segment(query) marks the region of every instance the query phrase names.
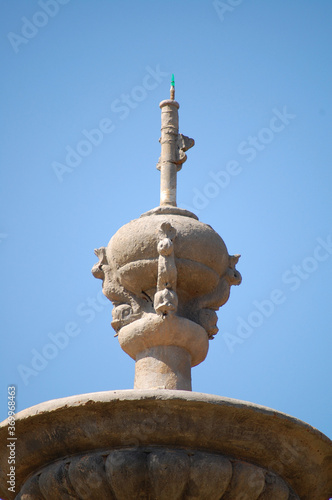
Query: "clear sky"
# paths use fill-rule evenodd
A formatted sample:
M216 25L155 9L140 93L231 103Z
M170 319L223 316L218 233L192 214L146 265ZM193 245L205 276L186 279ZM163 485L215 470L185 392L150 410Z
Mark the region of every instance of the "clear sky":
M175 73L176 97L180 104L180 131L197 141L178 177L178 204L195 212L202 222L208 223L222 236L231 254L242 254L237 266L243 277L242 285L232 289L230 300L219 312L219 333L211 343L207 360L192 371L194 390L259 403L302 419L332 437L331 378L331 280L332 258L331 196L332 64L332 5L331 1L285 0L166 1L46 0L2 0L0 9L1 57L1 208L0 229L1 281L1 420L6 417L7 385L16 384L18 410L52 399L83 393L133 388L134 363L120 348L110 325L112 306L100 295L101 283L89 272L96 260L93 249L105 245L122 225L159 204L159 173L155 168L160 152L160 101L168 97L171 73Z

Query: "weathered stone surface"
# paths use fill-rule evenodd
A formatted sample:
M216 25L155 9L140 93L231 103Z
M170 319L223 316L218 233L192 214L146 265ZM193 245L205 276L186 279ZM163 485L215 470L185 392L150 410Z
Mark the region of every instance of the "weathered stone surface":
M259 500L291 500L290 492L288 488L282 479L274 474L268 472L265 476L265 485L264 489L262 493L259 497Z
M136 365L134 387L136 389L170 389L175 390L179 389L191 391L191 354L185 349L172 345L163 346L162 345L149 348L139 353L136 358Z
M107 480L105 469L104 456L100 454L85 454L82 456L78 456L71 458L68 470L68 475L70 482L79 498L83 500L89 500L95 498L115 498L112 493L111 489Z
M221 499L229 484L232 476L232 466L230 460L220 455L215 455L213 459L211 459L211 454L202 452L196 452L190 456L191 463L189 480L184 498L187 500L191 499L204 498L211 500L219 500Z
M21 491L18 495L18 499L21 500L44 500L44 496L42 494L40 490L39 483L39 477L38 475L34 475L29 479L25 482L21 489Z
M190 462L188 454L184 451L162 450L157 450L150 453L148 459L151 487L153 498L160 500L179 500L183 498L183 494L186 487L189 476Z
M63 461L50 465L43 470L39 477L39 484L40 490L46 500L57 500L60 498L63 500L76 500L76 492L72 486L68 477L68 471L69 463Z
M34 473L40 475L44 490L49 487L61 492L63 487L69 487L69 495L77 494L75 480L71 481L80 471L74 473L73 457L91 455L95 452L106 458L117 450L122 453L125 449L135 447L134 452L141 450L147 456L156 449L186 452L190 460L189 477L182 495L192 495L196 467L192 457L198 452L206 453L224 457L234 463L245 462L251 467L255 466L265 471L265 486L260 495L264 495L272 486L270 473L280 477L286 486L277 484L283 498L287 487L291 488L302 500L327 500L332 494L332 445L330 440L312 427L289 416L261 406L235 400L185 391L143 391L137 390L90 394L46 402L19 413L16 417L16 433L18 437L16 451L16 481L17 492ZM8 433L6 421L0 428L0 471L0 495L4 500L15 498L8 493L6 482L7 458L5 444ZM102 461L96 461L95 469L105 479L112 492L112 481L103 469ZM50 463L51 471L46 472L46 465ZM224 479L226 484L228 476L226 471ZM54 487L54 477L58 484ZM26 485L23 491L28 493Z
M139 359L138 354L150 348L160 346L176 346L182 348L189 352L191 357L190 366L195 366L204 360L208 351L209 342L206 333L202 327L192 322L185 318L171 315L163 318L156 314L148 314L143 318L132 323L134 324L124 326L119 333L119 342L123 350L134 359Z
M34 484L29 479L24 489L29 498L34 494L39 498L47 500L51 498L93 499L116 500L141 499L148 500L186 500L194 498L198 500L220 500L241 499L252 500L265 498L283 500L299 500L296 494L290 491L282 479L274 475L273 485L277 482L280 496L275 488L271 489L271 473L255 465L230 459L214 453L204 453L193 450L182 450L170 448L139 448L90 453L83 456L68 457L53 464L33 476ZM69 467L74 482L68 488L70 495L64 489L63 477L57 471ZM41 482L41 477L46 474L48 478L48 491Z
M237 500L245 495L246 500L257 500L264 489L265 483L265 471L262 469L250 464L243 462L235 462L233 465L233 472L231 481L223 499L228 500Z
M136 450L118 450L110 453L106 462L106 471L107 477L117 500L126 500L129 498L137 498L139 499L148 498L149 489L148 478L148 471L146 454L144 451Z

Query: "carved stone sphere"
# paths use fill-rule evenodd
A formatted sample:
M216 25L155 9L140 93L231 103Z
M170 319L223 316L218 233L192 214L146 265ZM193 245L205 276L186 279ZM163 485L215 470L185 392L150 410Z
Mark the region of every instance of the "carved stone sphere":
M226 246L221 237L209 226L193 218L179 215L160 215L143 216L121 227L111 239L106 250L107 260L113 268L117 269L120 276L121 282L126 289L136 294L156 288L158 265L158 244L160 240L159 231L163 223L170 223L176 231L176 235L174 239L174 250L177 273L177 293L185 298L190 299L210 293L216 288L220 279L225 273L229 265L229 257Z
M146 313L166 314L176 310L178 315L195 322L203 327L211 339L218 332L216 311L229 299L230 285L238 285L241 281L241 274L234 268L240 256L230 256L223 240L210 226L199 221L195 215L185 210L174 207L158 207L121 227L111 239L107 247L96 251L100 261L93 267L93 274L98 278L103 279L103 292L114 304L112 324L116 331L129 322L135 321ZM168 305L169 300L160 308L160 293L162 289L176 291L175 299ZM128 304L127 310L123 311L123 304Z

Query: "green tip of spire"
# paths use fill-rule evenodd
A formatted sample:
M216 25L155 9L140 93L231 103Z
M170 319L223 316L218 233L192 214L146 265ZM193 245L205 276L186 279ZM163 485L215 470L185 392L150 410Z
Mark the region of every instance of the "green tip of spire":
M171 86L174 87L175 87L174 76L174 74L172 74L171 79Z

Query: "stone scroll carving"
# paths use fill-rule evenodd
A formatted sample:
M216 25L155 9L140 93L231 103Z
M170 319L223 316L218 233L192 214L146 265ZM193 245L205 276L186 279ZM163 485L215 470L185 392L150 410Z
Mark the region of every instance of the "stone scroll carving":
M193 300L190 305L190 309L191 319L201 325L206 331L210 340L212 340L218 331L217 323L218 319L216 312L223 305L228 301L230 294L230 289L232 285L239 285L242 280L241 274L235 268L235 266L239 260L240 255L229 256L228 265L224 274L220 279L216 287L211 292Z
M177 142L178 152L178 159L177 164L182 165L187 159L187 155L184 153L188 150L193 147L195 143L194 139L188 137L183 135L184 134L178 134Z
M93 266L92 273L95 277L103 280L103 294L113 303L112 320L111 324L115 331L117 332L124 326L142 317L144 311L150 312L152 299L143 292L140 297L124 287L121 281L121 277L116 266L112 260L108 261L105 246L95 250L95 253L99 259L98 263Z

